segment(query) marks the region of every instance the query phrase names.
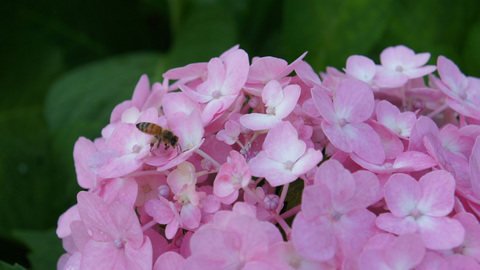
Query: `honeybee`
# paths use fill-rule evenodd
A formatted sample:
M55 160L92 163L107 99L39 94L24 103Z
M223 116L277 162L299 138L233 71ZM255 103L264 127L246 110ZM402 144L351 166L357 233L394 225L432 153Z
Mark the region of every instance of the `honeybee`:
M156 124L148 122L141 122L135 125L137 128L144 133L154 135L150 143L151 151L154 146L157 142L157 149L162 141L165 145L165 151L170 147L176 148L178 143L178 137L170 130L162 127Z

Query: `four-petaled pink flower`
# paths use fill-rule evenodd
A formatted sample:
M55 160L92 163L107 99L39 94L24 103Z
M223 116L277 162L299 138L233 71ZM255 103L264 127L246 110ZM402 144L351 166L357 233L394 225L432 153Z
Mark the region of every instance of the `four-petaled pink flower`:
M380 214L376 221L377 226L382 229L389 232L400 235L410 233L418 233L421 237L427 248L441 250L455 247L462 243L464 239L465 231L461 224L456 220L452 219L446 216L452 211L454 204L455 181L451 174L442 170L437 170L429 173L421 177L419 182L409 175L401 173L392 175L385 186L385 200L391 213L386 213Z
M82 252L80 267L84 269L151 269L152 265L152 248L150 240L147 236L144 236L137 217L131 206L125 204L117 201L109 205L96 195L81 191L78 195L78 210L82 221L90 238L86 242Z
M333 145L337 148L348 153L354 153L369 162L376 164L381 164L385 158L385 153L379 136L365 121L369 119L374 109L374 102L373 93L370 87L365 83L361 81L352 79L346 79L338 84L333 94L333 102L324 90L317 88L312 88L312 95L316 106L324 120L321 125L323 131Z
M329 160L322 164L316 173L314 185L305 187L302 196L302 210L296 217L292 226L292 238L294 246L303 257L313 261L325 261L333 258L338 249L343 256L352 256L359 253L366 242L375 232L375 215L365 208L379 200L379 180L373 173L365 171L358 171L352 174L347 170L336 160Z
M307 172L319 163L322 159L322 153L312 148L307 149L305 142L298 139L298 134L296 130L290 122L281 122L272 128L268 133L263 144L263 150L256 156L249 161L252 175L260 177L265 177L268 182L273 186L277 186L289 183L293 181L303 174Z
M380 55L380 59L381 65L377 66L376 74L374 79L375 83L382 87L387 87L391 88L403 86L410 79L420 78L435 71L437 67L430 65L424 66L428 61L430 57L430 53L421 53L417 54L412 50L402 45L398 45L398 46L386 48Z

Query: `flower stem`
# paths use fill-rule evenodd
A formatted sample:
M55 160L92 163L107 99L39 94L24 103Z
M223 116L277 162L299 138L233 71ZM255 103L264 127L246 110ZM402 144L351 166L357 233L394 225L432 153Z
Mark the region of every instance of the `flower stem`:
M301 211L301 205L298 205L288 210L279 216L282 217L280 218L286 219L292 216L297 214L297 213Z
M442 104L444 105L440 106L436 109L427 115L427 117L432 118L443 111L449 107L447 104Z
M281 213L280 212L283 207L283 206L289 186L289 183L288 183L283 186L280 198L279 203L276 210L277 213Z
M209 155L200 149L196 149L194 152L206 159L210 161L218 168L222 167L221 166L221 164L215 160Z
M158 223L154 220L151 220L151 221L142 226L142 231L144 232L150 228L157 224Z

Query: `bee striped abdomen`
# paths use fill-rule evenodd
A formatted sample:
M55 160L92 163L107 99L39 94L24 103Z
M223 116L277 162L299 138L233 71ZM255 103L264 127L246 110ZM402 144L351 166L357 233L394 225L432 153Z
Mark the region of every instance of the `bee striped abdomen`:
M136 126L139 130L143 132L148 134L153 135L159 134L162 130L162 127L153 123L145 122L141 122L136 125Z

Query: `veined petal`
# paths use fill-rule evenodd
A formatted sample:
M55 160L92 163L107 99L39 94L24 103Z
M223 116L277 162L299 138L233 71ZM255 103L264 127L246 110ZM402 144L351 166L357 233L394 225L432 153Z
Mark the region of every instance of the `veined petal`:
M420 184L412 177L406 174L400 173L391 176L385 186L385 199L390 210L392 214L398 217L404 217L410 214L415 209L418 202L421 198L422 194L422 190Z
M300 96L301 90L300 86L296 85L289 85L283 89L284 95L282 102L275 107L275 113L278 118L282 119L286 117L294 110L295 106L297 103Z
M347 124L343 129L351 145L353 152L365 160L374 164L382 164L385 160L385 152L380 138L378 134L368 124L362 123L357 123L353 124Z
M465 234L465 230L459 221L457 220L446 217L432 217L424 215L417 220L417 222L420 234L427 248L438 250L445 250L453 248L460 245L464 240Z
M297 161L305 152L306 148L306 143L298 139L298 135L297 131L290 122L281 122L273 127L268 133L265 139L263 147L268 157L272 159L283 163L287 162L291 162L293 167L293 163ZM280 145L283 147L278 147Z
M423 191L423 195L417 206L420 211L430 216L447 216L453 209L454 203L455 181L453 177L449 172L442 170L436 170L438 171L433 171L423 176L419 181L419 183L422 187Z
M299 176L309 171L310 170L314 167L322 160L323 156L321 151L313 149L314 148L309 148L302 157L300 157L294 165L292 169L292 173Z
M348 79L340 82L334 92L333 104L338 118L347 120L348 122L355 123L363 122L369 118L373 112L375 106L373 92L367 83L353 79Z
M240 123L245 127L252 130L265 130L270 129L277 124L283 121L274 115L256 113L252 113L250 114L242 115L240 118Z
M315 86L311 91L312 97L315 105L324 120L330 123L334 123L336 122L338 118L337 117L334 109L332 100L323 89L317 86Z

